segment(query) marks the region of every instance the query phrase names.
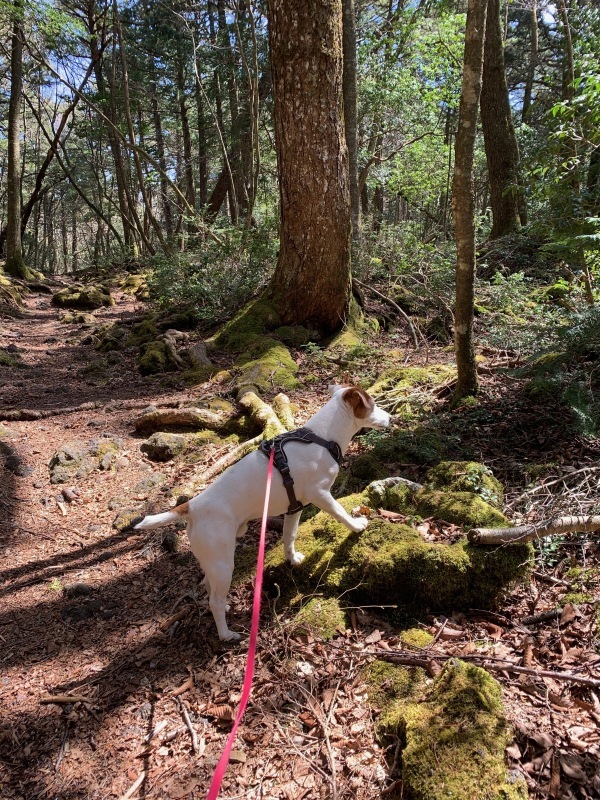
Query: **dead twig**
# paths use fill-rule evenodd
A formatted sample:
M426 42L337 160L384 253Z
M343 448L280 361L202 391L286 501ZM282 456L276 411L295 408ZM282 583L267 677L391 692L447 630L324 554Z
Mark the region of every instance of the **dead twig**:
M196 754L199 748L198 743L198 739L197 734L193 726L187 710L183 702L180 697L176 697L181 710L182 716L189 731L191 736L193 753Z
M145 779L147 774L144 769L140 774L136 780L132 785L118 800L130 800L136 793L143 783Z
M404 320L409 330L415 349L418 348L418 340L415 328L408 316L396 302L373 287L364 283L353 277L353 283L355 283L362 288L367 290L381 299L396 310L396 311Z

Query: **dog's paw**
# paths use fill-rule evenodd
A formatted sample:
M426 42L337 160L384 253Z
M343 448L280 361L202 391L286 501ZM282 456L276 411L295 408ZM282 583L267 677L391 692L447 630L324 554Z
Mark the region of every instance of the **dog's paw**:
M351 524L347 525L352 532L361 532L365 530L367 526L369 521L367 517L361 516L363 517L351 518Z
M242 638L241 634L228 630L224 636L220 636L221 641L229 643L233 643L238 641Z
M289 563L293 566L297 566L302 563L305 558L304 554L298 552L294 552L294 554L288 559Z

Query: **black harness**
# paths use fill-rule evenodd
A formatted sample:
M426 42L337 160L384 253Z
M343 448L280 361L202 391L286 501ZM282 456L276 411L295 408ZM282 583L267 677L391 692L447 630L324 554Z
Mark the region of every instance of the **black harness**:
M343 456L340 446L334 441L325 440L307 428L300 428L289 432L281 434L271 439L262 441L259 448L262 453L268 458L272 449L274 449L274 464L280 473L290 502L287 513L288 515L297 513L303 508L303 504L297 499L293 487L294 481L291 475L287 457L284 450L285 443L293 442L316 443L326 449L339 466Z

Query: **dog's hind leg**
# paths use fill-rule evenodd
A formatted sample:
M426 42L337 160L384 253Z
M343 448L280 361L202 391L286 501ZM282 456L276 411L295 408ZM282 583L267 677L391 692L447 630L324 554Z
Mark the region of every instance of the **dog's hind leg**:
M300 564L304 559L304 555L295 550L295 542L298 530L301 512L301 510L294 514L287 514L284 516L283 535L283 540L285 556L289 563L295 566Z
M218 633L220 639L230 641L240 639L240 635L230 630L227 625L226 618L226 614L227 606L226 601L228 592L230 587L233 570L233 557L231 561L222 559L219 561L210 565L206 572L210 588L209 601L209 606L214 618Z

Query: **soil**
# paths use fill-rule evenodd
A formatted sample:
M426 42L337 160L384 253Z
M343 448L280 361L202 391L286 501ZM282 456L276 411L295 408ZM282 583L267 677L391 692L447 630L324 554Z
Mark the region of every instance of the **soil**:
M197 466L181 461L155 466L144 457L132 423L149 404L171 405L209 397L227 388L209 384L192 389L183 388L176 374L151 378L139 375L134 349L110 358L81 343L82 327L62 324L47 295L29 294L23 316L2 321L0 345L20 357L19 367L0 367L0 464L3 468L0 486L0 797L13 799L204 798L239 701L247 646L228 647L217 640L197 565L185 541L161 532L118 532L112 524L120 508L159 509L172 505L171 490L219 455L216 446L207 445ZM517 738L507 754L510 766L525 775L532 798L600 798L600 687L537 674L541 669L600 680L597 621L600 550L597 536L566 538L539 552L538 576L509 595L498 609L453 616L449 608L416 623L437 637L425 654L437 665L447 656L482 654L531 668L530 674L496 673ZM398 743L376 741L376 710L370 709L361 670L373 655L403 651L396 627L373 609L352 609L350 626L331 642L289 633L285 608L272 599L264 603L253 693L235 744L220 796L224 798L402 798ZM484 381L481 406L487 412L484 424L461 430L464 445L480 455L508 485L510 499L524 490L522 460L560 462L569 470L593 468L598 442L574 438L552 409L541 410L519 401L515 386L493 372ZM71 440L83 443L103 437L120 437L123 446L112 466L65 485L50 485L48 463L57 449ZM300 425L326 398L326 369L317 383L291 393ZM249 581L233 591L230 624L239 630L249 630L253 583ZM126 322L144 310L124 294L113 307L93 312L98 322ZM3 413L13 408L50 411L83 405L96 404L87 410L57 413L36 420L1 422ZM525 624L522 618L557 607L564 609L553 619ZM147 479L159 471L166 477L165 489L153 488ZM585 594L572 595L583 579L572 567L585 567ZM271 522L269 544L278 541L277 522ZM380 346L399 347L392 336ZM418 477L417 467L404 474Z

